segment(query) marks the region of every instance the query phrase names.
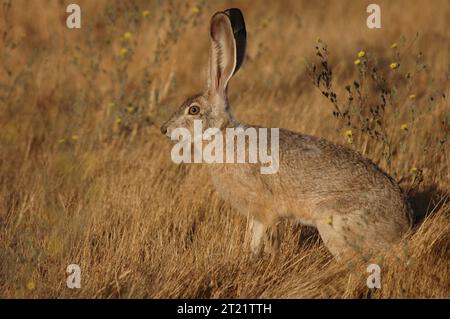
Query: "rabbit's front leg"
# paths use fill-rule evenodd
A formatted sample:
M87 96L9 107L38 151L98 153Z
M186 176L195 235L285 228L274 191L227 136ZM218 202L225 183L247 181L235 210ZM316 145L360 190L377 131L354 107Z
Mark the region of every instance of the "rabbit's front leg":
M252 232L251 244L250 246L253 257L257 257L260 254L261 250L262 240L265 233L266 227L264 224L254 219L252 219L251 224L251 234Z

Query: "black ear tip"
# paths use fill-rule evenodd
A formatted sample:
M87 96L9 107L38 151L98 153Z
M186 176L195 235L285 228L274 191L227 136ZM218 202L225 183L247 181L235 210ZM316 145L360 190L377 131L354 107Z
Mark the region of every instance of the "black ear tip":
M244 17L240 9L236 8L231 8L224 11L224 13L229 17L233 30L234 34L241 33L246 34L246 30Z
M243 62L245 54L246 46L246 32L245 21L242 13L240 9L236 8L231 8L224 11L225 14L229 17L233 31L234 36L236 43L236 48L237 62L236 67L234 73L238 70Z

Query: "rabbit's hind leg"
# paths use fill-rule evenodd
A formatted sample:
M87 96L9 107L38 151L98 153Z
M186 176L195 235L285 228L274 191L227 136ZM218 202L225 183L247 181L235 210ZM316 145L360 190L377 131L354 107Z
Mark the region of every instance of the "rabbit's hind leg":
M351 246L358 243L350 242L354 239L349 234L345 234L345 224L339 216L333 215L329 215L331 216L324 219L316 221L316 226L322 240L324 244L336 260L340 261L344 256L348 256L352 251Z
M337 213L326 218L317 221L316 226L325 245L338 261L345 257L353 257L358 256L364 259L370 258L373 252L377 250L378 246L383 244L382 238L377 235L377 229L365 217L361 210L358 210L344 214Z

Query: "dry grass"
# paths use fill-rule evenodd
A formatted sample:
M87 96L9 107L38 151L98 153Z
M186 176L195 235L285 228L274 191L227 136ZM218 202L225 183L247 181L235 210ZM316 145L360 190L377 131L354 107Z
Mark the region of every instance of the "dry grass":
M449 30L450 10L447 1L379 1L382 7L382 30L368 30L365 25L367 1L344 1L214 2L104 1L79 1L82 9L82 30L68 30L65 26L65 1L36 1L14 0L10 9L2 0L0 27L2 31L0 57L0 297L98 297L103 298L150 297L232 297L328 297L335 298L450 297L449 275L450 235L448 192L450 184L448 138L449 104ZM420 31L418 42L405 52L422 50L429 67L417 80L412 89L417 95L418 120L411 121L410 109L399 104L395 117L385 123L395 149L389 168L375 141L365 149L366 153L401 182L405 191L412 188L411 201L419 218L413 231L379 262L382 269L382 289L371 291L366 286L366 265L358 263L336 264L313 230L286 222L284 226L282 250L277 258L267 256L255 262L248 258L245 234L246 220L234 211L215 194L201 166L177 166L170 161L170 143L159 133L158 126L187 95L201 90L205 82L208 53L207 24L212 13L231 6L240 7L246 15L249 45L247 62L231 83L230 98L237 117L244 121L272 127L283 127L324 137L339 143L346 143L345 126L332 116L332 106L308 79L303 59L313 61L317 35L327 42L338 98L358 71L353 62L359 49L375 54L388 66L394 56L389 46L403 35L410 40ZM69 290L66 286L66 266L72 263L80 264L82 271L82 289ZM415 167L423 173L423 182L417 187L410 171ZM359 149L364 142L355 132L355 142L349 146ZM133 34L129 41L119 39L127 30ZM403 122L410 124L407 132L399 128ZM400 87L405 83L399 77L394 84ZM149 10L149 17L142 17L143 10ZM394 72L385 66L382 72Z

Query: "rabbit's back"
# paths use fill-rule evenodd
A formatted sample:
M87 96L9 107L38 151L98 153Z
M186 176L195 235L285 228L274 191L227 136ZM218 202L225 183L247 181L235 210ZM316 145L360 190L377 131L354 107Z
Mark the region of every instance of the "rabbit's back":
M281 129L279 133L279 171L275 174L260 174L259 164L224 164L212 167L212 178L217 191L236 208L244 214L256 215L258 219L270 224L282 217L293 217L306 224L318 227L324 224L339 226L368 234L372 234L376 241L380 241L380 231L385 241L394 241L410 227L409 208L404 195L396 182L379 168L374 163L357 152L343 146L332 143L324 139Z

